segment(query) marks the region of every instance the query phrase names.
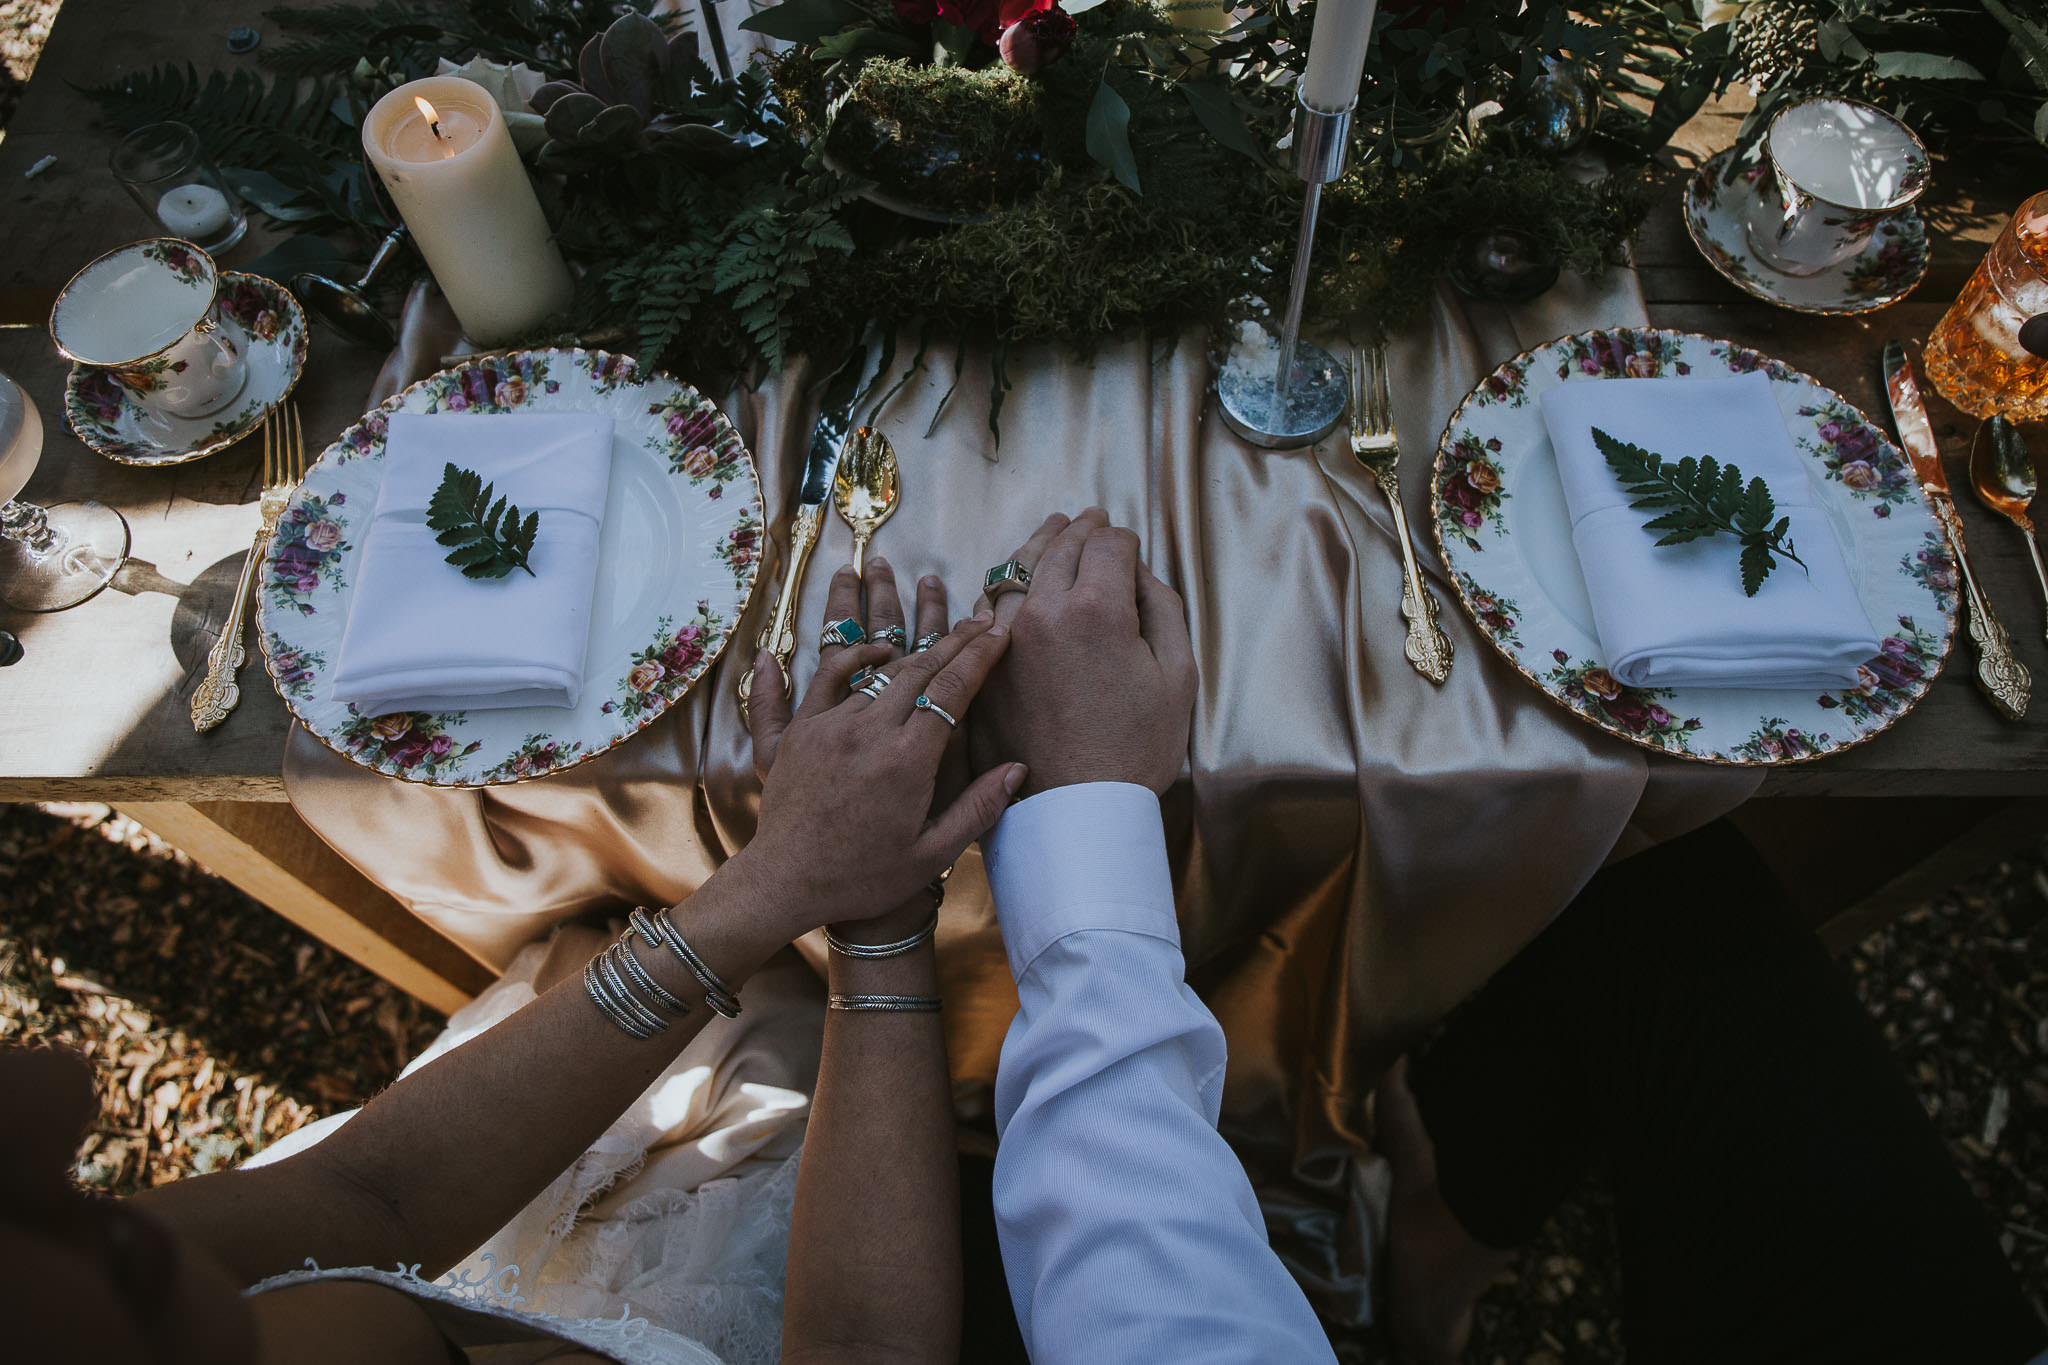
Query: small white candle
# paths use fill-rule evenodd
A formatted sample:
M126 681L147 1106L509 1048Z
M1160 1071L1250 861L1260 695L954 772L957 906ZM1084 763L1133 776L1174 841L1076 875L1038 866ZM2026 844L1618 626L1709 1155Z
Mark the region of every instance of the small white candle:
M226 197L219 191L208 185L194 183L177 187L165 193L158 202L156 216L165 230L174 236L202 244L223 234L232 224L232 213Z
M568 311L575 288L495 99L481 86L456 76L434 76L411 82L386 94L362 122L362 144L469 339L489 347L521 339L552 315Z
M1349 109L1356 101L1362 76L1362 70L1373 27L1376 0L1319 0L1305 71L1299 87L1300 100L1312 109L1329 113Z

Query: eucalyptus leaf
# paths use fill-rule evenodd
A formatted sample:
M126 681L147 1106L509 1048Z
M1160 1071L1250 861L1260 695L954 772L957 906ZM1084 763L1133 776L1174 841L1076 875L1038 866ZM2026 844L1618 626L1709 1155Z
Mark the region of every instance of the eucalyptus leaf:
M1946 80L1984 80L1983 74L1974 66L1956 57L1920 52L1881 52L1874 57L1874 70L1880 78L1896 78Z
M1256 139L1252 136L1226 83L1219 80L1185 80L1177 87L1204 128L1220 145L1243 154L1255 162L1264 163L1265 157Z
M1086 148L1092 158L1111 172L1119 182L1136 194L1142 194L1135 160L1129 138L1130 108L1105 79L1097 88L1086 120Z
M750 16L738 25L741 30L759 33L793 43L808 45L851 25L867 22L869 17L866 11L846 0L783 0Z
M302 198L302 192L267 172L244 167L221 167L221 176L240 198L272 218L282 222L299 222L321 217L324 210L317 206L294 202Z
M332 243L325 238L316 236L291 236L281 240L267 253L238 267L241 271L262 276L288 288L294 276L308 271L334 276L354 276L347 261Z

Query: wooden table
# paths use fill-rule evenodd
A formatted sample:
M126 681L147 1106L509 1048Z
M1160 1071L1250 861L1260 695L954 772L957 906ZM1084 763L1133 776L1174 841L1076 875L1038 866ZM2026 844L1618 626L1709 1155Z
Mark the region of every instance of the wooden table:
M198 0L67 6L0 152L7 251L0 270L1 369L23 384L42 410L49 439L25 498L42 503L92 497L120 509L134 531L130 561L113 587L84 607L44 617L0 611L27 651L23 662L0 672L0 799L108 801L331 944L429 1002L448 1009L482 987L489 973L332 854L286 805L279 771L289 716L252 659L240 707L228 723L203 737L191 731L188 708L256 526L260 444L250 440L195 465L147 471L109 464L74 440L60 417L64 369L42 327L51 293L88 259L151 228L106 169L109 139L94 127L95 107L74 90L167 60L191 59L205 69L251 60L226 54L219 8ZM1959 830L1974 830L1964 853L2041 825L2042 803L1983 799L2048 796L2048 656L2041 601L2017 533L1961 495L1974 561L2042 694L2025 723L1999 721L1970 683L1970 647L1964 643L1926 701L1891 733L1836 759L1774 770L1763 787L1772 814L1749 825L1794 876L1816 833L1836 825L1868 842L1867 819L1851 804L1883 797L1887 822L1943 844ZM2026 186L1972 186L1962 200L1985 210L1939 209L1935 266L1912 299L1864 319L1816 319L1765 306L1728 285L1701 260L1678 221L1676 186L1647 225L1635 255L1655 323L1735 339L1808 370L1875 415L1885 412L1875 359L1886 337L1922 341ZM298 392L310 445L320 445L355 417L381 358L316 327L309 367ZM1933 418L1960 493L1972 421L1935 399ZM1685 130L1691 147L1710 150L1733 140L1733 116L1713 112ZM1941 871L1942 863L1889 882L1893 902ZM1856 886L1857 895L1884 889L1888 864ZM229 269L261 252L252 241L226 258ZM47 154L56 164L29 180L23 172ZM1936 808L1902 798L1950 798Z

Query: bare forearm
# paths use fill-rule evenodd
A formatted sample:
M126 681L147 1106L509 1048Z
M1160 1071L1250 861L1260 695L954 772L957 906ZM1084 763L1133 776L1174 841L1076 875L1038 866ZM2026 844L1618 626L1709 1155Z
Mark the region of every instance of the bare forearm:
M942 1025L938 1013L828 1011L819 1081L808 1129L792 1226L784 1332L784 1360L957 1360L960 1286L957 1173L951 1101ZM899 958L859 963L834 955L830 971L832 992L849 994L935 995L939 986L930 944Z
M638 958L660 984L691 1004L689 1012L651 1040L635 1039L611 1023L591 1001L579 973L513 1016L388 1089L320 1145L274 1166L170 1187L155 1197L160 1212L231 1256L236 1267L252 1277L295 1268L309 1255L326 1264L417 1264L436 1275L483 1242L572 1163L664 1070L711 1016L698 982L672 954L639 946ZM735 989L780 946L779 919L761 904L763 891L737 866L713 879L674 914L677 925L699 954Z

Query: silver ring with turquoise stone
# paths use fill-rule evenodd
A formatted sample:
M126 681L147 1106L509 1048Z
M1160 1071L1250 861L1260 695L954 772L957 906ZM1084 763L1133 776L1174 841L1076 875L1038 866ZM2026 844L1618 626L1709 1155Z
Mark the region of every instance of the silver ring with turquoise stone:
M867 634L861 622L849 617L828 621L823 627L820 638L820 648L858 645L867 641Z
M991 602L1006 592L1019 592L1028 591L1032 577L1031 570L1019 561L1013 559L988 569L984 581L984 592Z

